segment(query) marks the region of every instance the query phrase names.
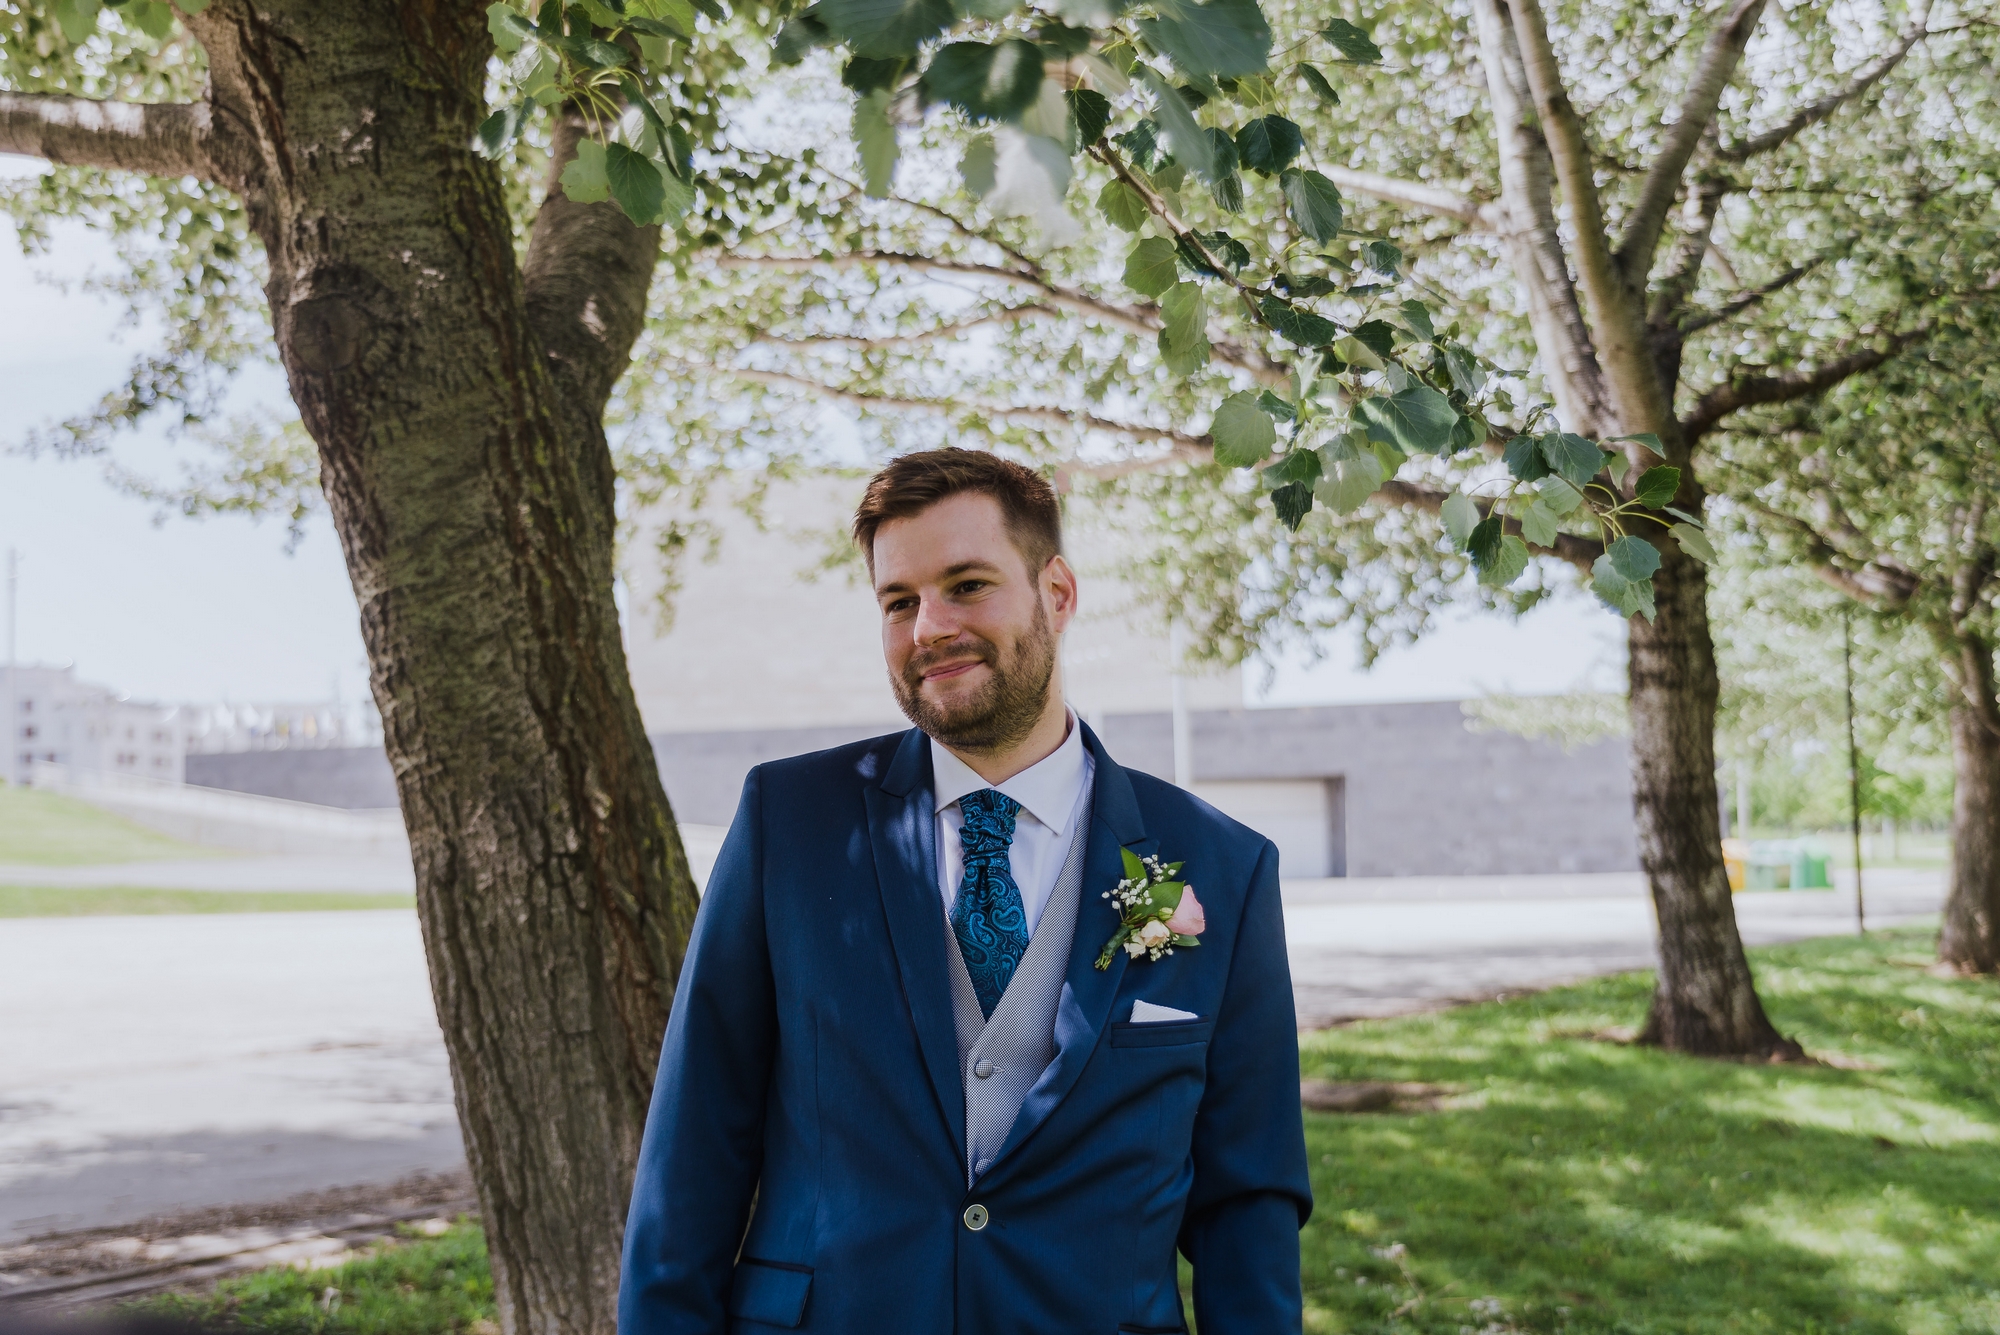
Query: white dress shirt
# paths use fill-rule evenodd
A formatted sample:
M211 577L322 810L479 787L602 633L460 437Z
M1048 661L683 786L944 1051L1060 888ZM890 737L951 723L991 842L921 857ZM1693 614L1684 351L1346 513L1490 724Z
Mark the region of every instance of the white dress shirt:
M939 881L948 920L963 873L961 797L991 787L1021 804L1009 853L1010 869L1021 894L1031 936L1050 898L1072 844L1087 823L1088 807L1083 800L1094 775L1094 760L1083 745L1080 726L1072 712L1064 742L1046 758L998 785L990 784L938 741L931 739Z

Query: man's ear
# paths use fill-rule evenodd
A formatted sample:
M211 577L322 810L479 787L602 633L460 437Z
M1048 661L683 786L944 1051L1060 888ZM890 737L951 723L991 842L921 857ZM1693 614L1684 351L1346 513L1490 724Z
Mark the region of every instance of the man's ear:
M1076 613L1079 599L1079 586L1076 574L1061 554L1051 557L1044 569L1041 580L1043 591L1050 601L1052 628L1059 634L1066 630Z

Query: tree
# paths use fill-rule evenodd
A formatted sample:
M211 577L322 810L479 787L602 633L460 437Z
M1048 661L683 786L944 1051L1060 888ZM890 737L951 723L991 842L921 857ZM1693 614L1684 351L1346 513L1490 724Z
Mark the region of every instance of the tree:
M478 7L369 3L124 0L101 30L95 0L0 10L0 149L89 170L54 174L43 200L140 220L165 203L164 224L183 234L165 288L183 305L223 302L257 257L231 251L239 218L261 250L264 298L293 397L318 450L318 476L346 555L416 868L420 919L506 1330L610 1332L623 1219L656 1056L695 900L688 868L629 683L612 593L614 475L602 414L640 328L661 234L606 203L579 203L552 189L533 211L523 255L514 212L527 202L497 167L474 153L494 40ZM164 399L195 413L201 359L244 331L218 318L195 320L96 415L66 433L72 443ZM568 170L591 133L584 101L562 100L546 148L551 173Z
M1976 294L1964 271L1918 299L1853 279L1970 204L1919 179L1952 145L1923 149L1936 117L1969 114L1982 57L1967 24L1918 7L1842 27L1823 5L1779 11L1745 0L1717 12L1472 0L1470 31L1424 7L1392 5L1371 31L1285 6L1266 10L1276 35L1229 28L1224 4L1083 39L1037 29L1072 106L1068 118L1030 83L1008 106L965 95L918 40L945 27L947 14L891 41L858 27L847 6L824 4L796 22L799 42L846 40L860 163L855 179L824 169L804 191L816 221L850 198L854 213L788 250L733 232L705 280L715 305L691 302L665 321L663 362L706 442L774 440L784 395L829 397L881 417L916 415L965 439L1040 451L1074 481L1119 479L1161 541L1159 592L1176 611L1252 604L1247 615L1208 612L1211 648L1229 655L1316 620L1358 611L1391 634L1416 629L1469 563L1494 602L1530 602L1550 576L1523 568L1565 562L1630 619L1630 692L1641 852L1661 925L1663 962L1645 1036L1684 1052L1794 1056L1762 1012L1736 929L1720 855L1713 736L1718 681L1705 601L1702 471L1720 429L1745 408L1808 401L1929 338L1936 304ZM905 175L935 186L950 146L986 217L966 216L933 187L871 212L862 199L890 197L897 151L916 155ZM720 371L765 390L778 412L752 424L702 413L697 379ZM1110 227L1141 235L1110 250L1101 227L1066 253L1058 200L1086 172ZM1395 206L1359 233L1338 209L1341 190ZM1533 349L1554 410L1533 402L1509 350ZM1952 52L1900 85L1890 77L1940 41ZM1305 526L1314 508L1361 512L1365 525ZM975 125L969 135L921 111L946 103ZM1043 220L1039 246L1004 218L1023 211ZM1385 49L1396 54L1402 79L1367 79ZM1266 65L1272 49L1305 60L1280 76ZM1221 482L1227 465L1254 468L1256 483ZM725 304L745 313L736 322L699 320ZM1312 59L1338 60L1339 89ZM951 36L1002 38L977 23Z
M1745 519L1760 535L1784 548L1872 618L1920 629L1931 645L1937 672L1946 683L1954 777L1951 877L1938 949L1941 962L1967 973L2000 973L2000 690L1996 690L1995 654L2000 647L2000 385L1990 364L1991 326L1979 325L1940 336L1872 382L1847 386L1809 410L1783 414L1734 434L1727 464L1732 490L1743 494Z

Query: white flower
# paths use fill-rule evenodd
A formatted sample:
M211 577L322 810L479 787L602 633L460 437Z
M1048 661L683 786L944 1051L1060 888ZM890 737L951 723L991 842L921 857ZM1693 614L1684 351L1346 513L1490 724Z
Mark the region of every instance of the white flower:
M1144 949L1150 949L1169 943L1173 934L1166 924L1156 919L1147 921L1135 934L1133 939Z
M1146 947L1135 939L1128 939L1123 947L1128 955L1135 958L1146 953Z

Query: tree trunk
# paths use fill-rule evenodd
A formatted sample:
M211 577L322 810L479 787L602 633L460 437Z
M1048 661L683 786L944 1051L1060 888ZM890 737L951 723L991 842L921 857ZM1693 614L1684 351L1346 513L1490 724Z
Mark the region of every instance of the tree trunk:
M1655 581L1657 616L1653 622L1635 616L1629 620L1629 688L1635 811L1642 865L1648 877L1659 926L1661 967L1641 1041L1696 1055L1784 1059L1802 1057L1802 1049L1771 1026L1756 992L1739 934L1722 858L1713 741L1719 686L1706 607L1706 576L1702 565L1665 542Z
M188 22L209 53L216 118L237 126L240 184L269 260L268 301L292 394L321 454L323 484L348 564L415 863L419 913L470 1163L477 1182L504 1331L611 1335L624 1213L660 1041L695 900L686 863L629 683L613 596L613 467L600 421L604 399L635 339L659 233L633 227L610 207L551 202L544 219L571 253L522 272L497 170L470 152L492 42L480 7L367 0L295 0L258 6L223 0Z
M1938 948L1940 962L1965 973L2000 974L2000 736L1987 721L1993 710L1980 711L1961 694L1955 696L1951 717L1955 785L1953 809L1951 874ZM1978 654L1960 656L1959 668L1968 659L1984 658L1984 681L1969 683L1969 689L1984 689L1988 700L1994 699L1990 647L1981 646Z

